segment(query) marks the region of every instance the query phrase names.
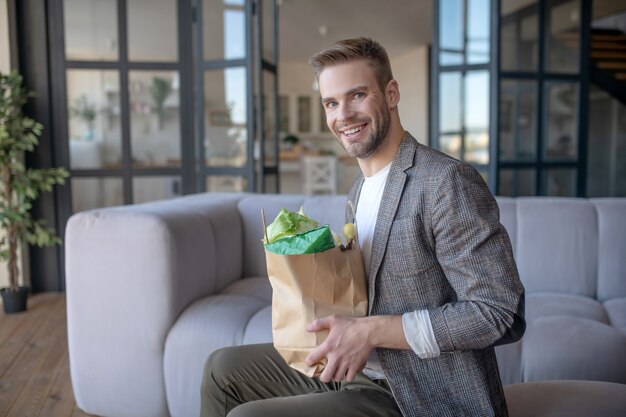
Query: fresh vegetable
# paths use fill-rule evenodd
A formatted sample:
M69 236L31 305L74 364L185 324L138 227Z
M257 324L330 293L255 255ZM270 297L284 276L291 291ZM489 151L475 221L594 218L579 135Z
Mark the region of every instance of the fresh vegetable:
M291 212L283 208L282 208L275 220L267 227L267 240L263 243L271 243L279 239L286 237L304 233L311 230L319 227L319 223L306 216L301 208L299 212Z
M356 238L356 228L354 224L355 223L346 223L343 227L342 231L345 238L348 243Z

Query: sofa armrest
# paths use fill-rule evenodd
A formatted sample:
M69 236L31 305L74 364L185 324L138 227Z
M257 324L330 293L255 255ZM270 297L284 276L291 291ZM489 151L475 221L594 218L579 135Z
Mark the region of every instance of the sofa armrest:
M84 411L99 415L132 416L168 416L163 371L163 353L166 336L181 311L198 298L215 293L229 283L241 277L242 232L240 219L236 207L243 194L206 193L160 202L96 210L75 214L68 222L65 239L68 336L71 376L77 403Z

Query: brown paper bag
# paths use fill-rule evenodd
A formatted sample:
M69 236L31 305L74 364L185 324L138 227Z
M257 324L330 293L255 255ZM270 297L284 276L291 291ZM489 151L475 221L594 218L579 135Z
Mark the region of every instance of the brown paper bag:
M318 253L297 255L280 255L265 251L269 278L273 290L272 307L272 322L273 342L276 349L291 367L311 377L320 375L325 366L325 362L309 367L304 361L308 354L325 340L329 331L311 333L306 331L306 326L316 319L334 314L345 316L366 316L368 305L365 275L361 253L358 244L354 243L351 248L343 250L339 247Z

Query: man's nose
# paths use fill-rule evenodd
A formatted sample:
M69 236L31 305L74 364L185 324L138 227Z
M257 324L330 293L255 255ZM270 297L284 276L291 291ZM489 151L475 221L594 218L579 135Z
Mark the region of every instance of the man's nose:
M339 120L342 121L346 121L351 120L354 116L354 111L352 107L351 107L349 103L341 103L339 109Z

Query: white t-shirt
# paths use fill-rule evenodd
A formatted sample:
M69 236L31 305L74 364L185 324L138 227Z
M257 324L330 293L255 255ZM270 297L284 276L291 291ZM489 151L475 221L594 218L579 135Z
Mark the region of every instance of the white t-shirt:
M386 182L391 165L391 163L372 176L365 178L362 186L356 211L356 223L360 248L361 248L366 276L370 273L371 252L377 218ZM440 355L440 351L434 335L430 318L426 309L405 313L402 318L404 334L413 351L421 358L427 358ZM379 379L386 378L375 350L372 350L363 373L372 379Z

